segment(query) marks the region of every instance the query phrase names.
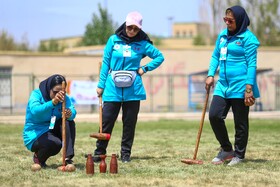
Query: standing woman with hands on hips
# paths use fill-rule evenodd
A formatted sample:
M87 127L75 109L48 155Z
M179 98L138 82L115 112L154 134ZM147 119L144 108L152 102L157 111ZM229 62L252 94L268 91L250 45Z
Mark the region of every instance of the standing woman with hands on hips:
M260 44L255 35L247 28L250 24L249 18L245 10L240 6L234 6L227 9L225 13L224 21L227 25L227 29L223 30L219 35L216 41L216 45L211 58L206 85L207 90L214 85L214 76L219 66L219 78L215 86L212 100L209 112L209 118L211 126L218 141L221 147L220 153L212 160L212 164L221 164L227 160L231 160L227 165L232 166L241 162L242 162L245 157L249 133L249 107L255 103L255 98L260 96L256 80L257 58L257 49ZM231 107L234 119L235 134L234 149L229 139L227 129L224 121Z
M142 29L142 15L138 12L130 12L127 16L125 21L108 40L104 50L103 59L97 91L98 97L102 96L103 102L103 113L102 117L103 121L102 127L104 133L111 134L116 120L122 107L122 115L123 129L121 145L121 160L125 163L131 161L131 151L134 139L135 131L140 105L140 100L146 100L146 95L142 80L142 76L146 73L152 71L160 66L164 60L162 53L153 45L148 36ZM97 140L94 155L104 155L109 142L108 140ZM147 56L153 59L148 63L142 66L140 63L142 59ZM100 157L94 157L94 161L96 162L100 161Z

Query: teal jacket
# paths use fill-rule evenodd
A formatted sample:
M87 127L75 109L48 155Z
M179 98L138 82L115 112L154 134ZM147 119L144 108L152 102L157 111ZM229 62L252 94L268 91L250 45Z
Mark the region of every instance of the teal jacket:
M214 76L219 66L219 78L215 86L214 95L220 96L224 98L244 98L245 88L246 90L246 84L252 85L252 88L255 99L260 96L256 78L257 60L257 49L260 44L254 34L248 29L244 32L234 37L227 41L227 29L224 29L219 35L217 39L215 48L213 52L208 73L208 76ZM221 55L220 53L221 49L227 45L227 51L226 60L220 59Z
M62 103L56 104L58 105L53 105L51 100L47 102L44 100L40 90L36 89L31 93L26 110L26 116L25 125L23 131L23 139L24 143L28 150L31 150L33 143L43 134L49 131L49 127L51 118L51 116L56 116L56 120L61 119L62 117ZM69 109L73 112L72 113L71 117L66 120L72 120L74 119L76 115L76 111L74 106L71 101L69 96L67 94L66 96L66 104L65 108Z
M123 70L136 71L139 69L142 58L147 56L153 59L142 68L145 72L154 70L161 65L164 60L164 58L161 52L149 42L145 40L138 42L134 42L127 44L114 34L109 38L105 47L104 52L102 66L100 74L100 79L98 84L98 88L103 88L103 93L102 97L103 101L114 102L121 102L137 100L146 100L146 94L141 77L138 73L132 86L123 88L116 87L111 76L111 71ZM126 58L124 54L124 51L128 46L131 50L131 55Z

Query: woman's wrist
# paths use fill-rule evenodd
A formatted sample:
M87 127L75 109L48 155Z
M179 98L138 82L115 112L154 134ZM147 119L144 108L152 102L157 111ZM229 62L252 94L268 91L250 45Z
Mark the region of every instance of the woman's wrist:
M142 66L141 68L145 74L148 70L148 67L146 66Z
M52 103L53 105L57 105L59 103L54 99L52 99Z

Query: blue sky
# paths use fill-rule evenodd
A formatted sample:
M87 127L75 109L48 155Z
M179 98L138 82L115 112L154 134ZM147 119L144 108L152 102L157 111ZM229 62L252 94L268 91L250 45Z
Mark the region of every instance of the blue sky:
M93 13L98 14L98 3L100 3L103 8L107 7L109 13L112 17L113 21L119 25L123 23L128 12L133 11L139 11L143 16L143 30L151 34L162 36L167 36L170 32L170 22L167 18L172 17L174 22L188 22L201 21L201 15L199 15L199 5L202 0L175 0L171 1L159 0L82 0L45 0L41 1L37 0L0 0L0 31L5 30L14 37L17 42L23 41L24 36L29 42L30 47L36 47L39 43L40 40L52 38L69 37L83 35L86 24L90 22Z

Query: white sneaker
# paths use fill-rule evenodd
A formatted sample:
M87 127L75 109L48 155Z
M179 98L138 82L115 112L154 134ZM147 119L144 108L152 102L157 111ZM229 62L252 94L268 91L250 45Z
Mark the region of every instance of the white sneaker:
M232 159L228 164L228 166L233 166L237 164L238 164L244 160L237 157L233 157Z
M212 160L212 164L220 164L224 163L224 161L232 159L234 156L234 152L233 150L228 152L227 152L222 149L221 149L216 157Z

